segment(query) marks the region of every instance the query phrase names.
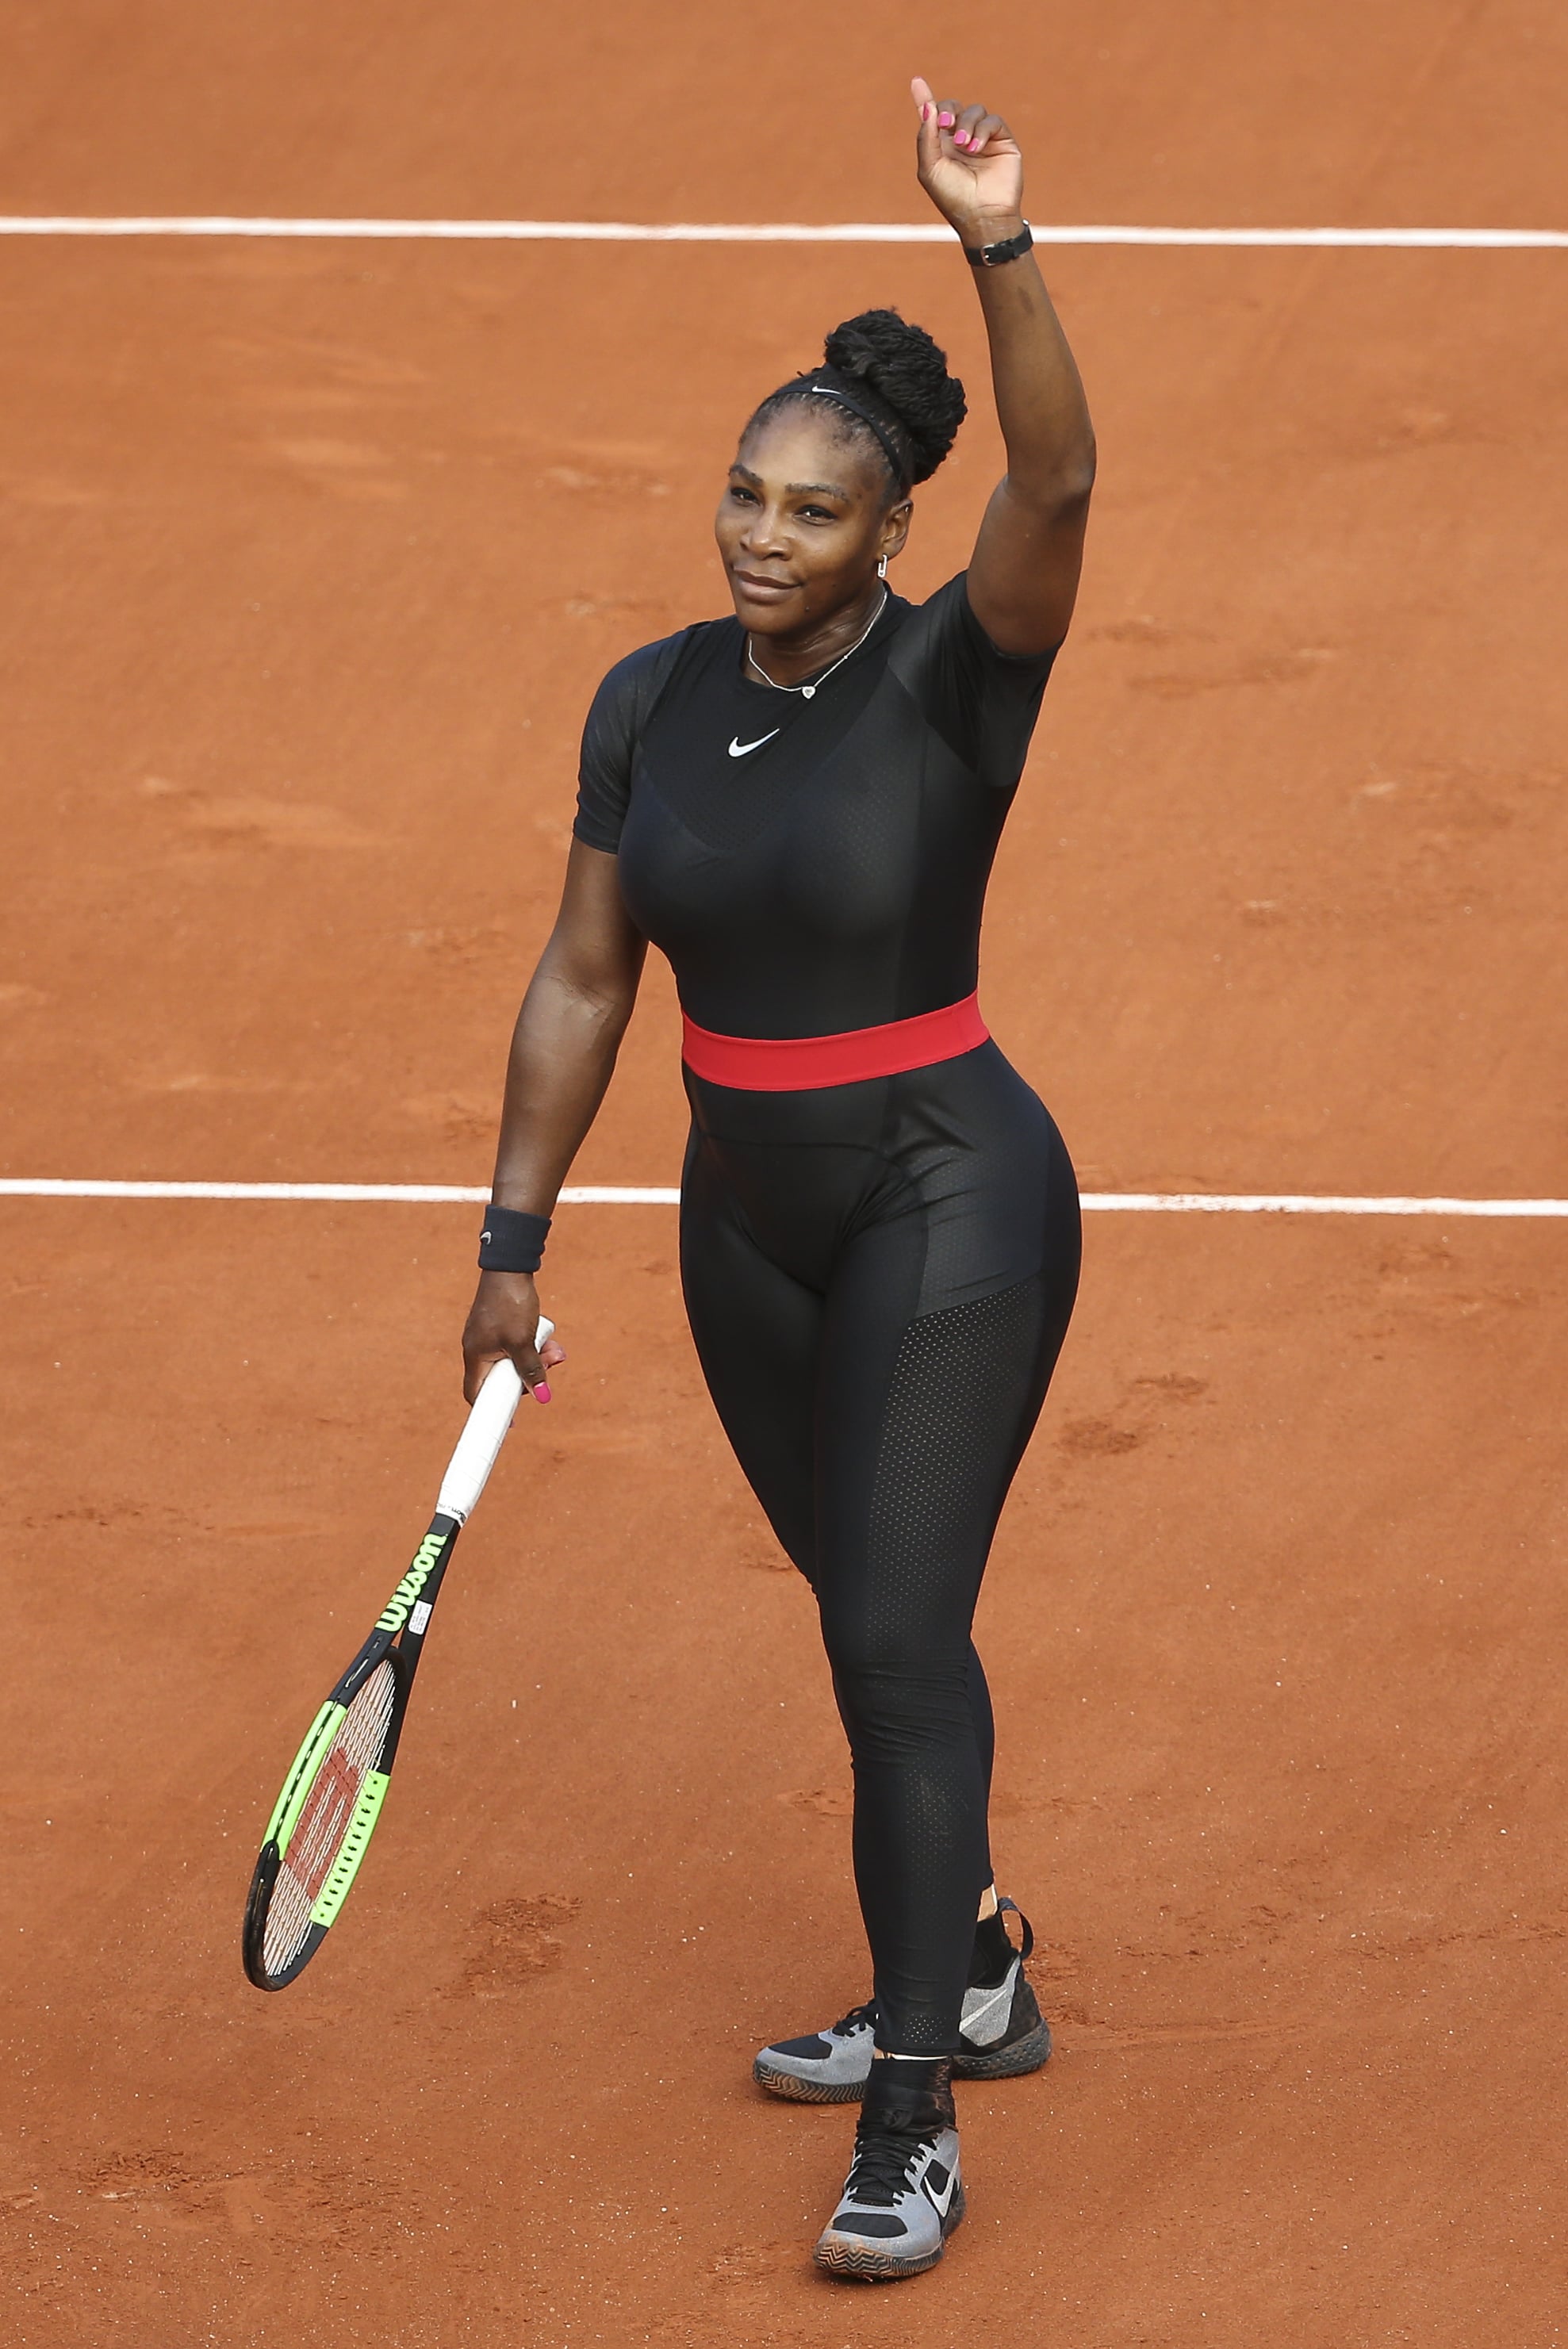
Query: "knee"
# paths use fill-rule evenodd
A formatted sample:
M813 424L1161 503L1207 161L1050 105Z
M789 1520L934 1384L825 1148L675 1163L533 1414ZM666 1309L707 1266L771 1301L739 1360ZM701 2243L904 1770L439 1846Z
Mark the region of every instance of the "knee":
M928 1737L949 1728L965 1733L971 1726L968 1641L950 1654L904 1635L865 1627L830 1626L824 1620L825 1641L840 1711L853 1739L857 1733Z
M953 1680L960 1688L967 1683L971 1646L969 1623L957 1609L921 1604L912 1593L846 1590L842 1576L829 1573L817 1597L823 1644L835 1673L855 1681L899 1684Z

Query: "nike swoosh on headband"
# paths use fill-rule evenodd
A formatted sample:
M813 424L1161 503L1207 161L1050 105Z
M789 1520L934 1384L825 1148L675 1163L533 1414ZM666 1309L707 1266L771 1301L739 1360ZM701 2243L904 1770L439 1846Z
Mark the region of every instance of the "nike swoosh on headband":
M738 758L759 747L774 737L782 730L775 728L769 733L750 742L742 744L737 738L732 738L728 749L731 758Z

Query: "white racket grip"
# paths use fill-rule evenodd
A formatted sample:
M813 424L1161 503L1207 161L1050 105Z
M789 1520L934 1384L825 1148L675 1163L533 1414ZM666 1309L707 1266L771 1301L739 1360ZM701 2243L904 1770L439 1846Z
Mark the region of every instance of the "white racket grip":
M510 1359L498 1361L487 1375L443 1476L437 1505L438 1513L463 1523L476 1504L485 1485L521 1399L523 1381ZM542 1317L535 1334L535 1346L541 1346L554 1332L554 1323Z

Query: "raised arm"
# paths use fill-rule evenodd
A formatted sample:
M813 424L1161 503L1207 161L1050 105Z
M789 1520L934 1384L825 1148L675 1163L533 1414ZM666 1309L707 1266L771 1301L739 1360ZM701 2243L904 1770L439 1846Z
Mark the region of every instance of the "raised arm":
M647 946L623 907L615 855L573 841L559 913L519 1010L511 1048L492 1196L497 1205L545 1216L552 1214L562 1184L604 1098L638 989ZM531 1390L539 1386L562 1350L550 1341L542 1361L533 1344L540 1307L533 1275L483 1271L463 1336L466 1397L472 1402L493 1362L509 1355Z
M992 641L1004 652L1024 655L1053 649L1067 633L1075 603L1095 466L1094 435L1079 374L1032 252L973 272L987 328L997 411L1009 468L989 502L968 573L970 605ZM1004 121L981 105L936 100L927 82L917 78L911 87L919 116L918 166L920 183L966 248L975 250L1010 239L1023 231L1023 158Z

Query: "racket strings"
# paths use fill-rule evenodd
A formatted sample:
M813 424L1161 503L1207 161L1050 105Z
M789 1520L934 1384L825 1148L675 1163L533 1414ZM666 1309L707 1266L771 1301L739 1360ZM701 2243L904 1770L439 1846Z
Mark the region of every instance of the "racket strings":
M356 1693L319 1764L291 1836L269 1898L262 1946L263 1965L269 1977L283 1974L299 1954L311 1932L313 1909L346 1838L365 1779L379 1762L395 1707L397 1682L392 1665L383 1659Z

